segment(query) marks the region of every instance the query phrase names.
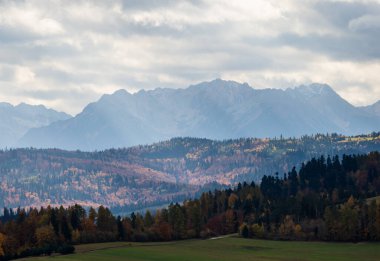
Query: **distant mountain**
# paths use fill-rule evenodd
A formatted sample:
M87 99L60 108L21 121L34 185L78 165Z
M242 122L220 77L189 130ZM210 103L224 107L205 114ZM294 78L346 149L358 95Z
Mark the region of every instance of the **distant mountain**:
M62 112L58 112L54 110L47 108L41 105L35 106L22 103L16 106L14 106L8 103L0 103L0 148L11 147L15 146L18 140L30 129L48 125L55 121L66 120L70 118L71 116Z
M373 115L380 117L380 100L375 103L371 105L367 106L360 107L364 110L364 111Z
M224 139L244 137L259 137L300 136L305 134L326 133L340 133L348 135L352 135L380 130L380 117L367 112L350 104L333 91L328 85L314 84L284 90L276 89L257 90L245 84L217 79L210 82L205 82L182 89L158 89L131 94L124 90L120 90L111 95L104 95L99 101L90 104L76 117L47 126L30 130L19 142L19 146L48 147L56 147L64 149L98 150L114 147L120 147L151 143L179 136L187 136L214 139Z

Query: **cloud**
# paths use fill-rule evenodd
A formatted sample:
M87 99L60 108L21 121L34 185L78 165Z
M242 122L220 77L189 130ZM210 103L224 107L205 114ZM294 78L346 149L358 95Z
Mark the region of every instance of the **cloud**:
M1 18L0 21L0 25L4 31L13 32L15 36L18 30L18 34L23 33L44 37L44 36L55 35L64 33L63 26L56 20L48 15L41 9L25 2L21 7L14 2L5 2L9 3L0 7Z
M360 17L354 19L349 22L349 29L353 30L354 31L362 31L374 29L376 30L380 30L380 15L364 15Z
M33 0L0 1L0 100L15 103L23 102L40 103L74 114L79 112L89 102L96 100L104 93L109 93L121 88L133 91L158 87L181 88L194 83L219 77L246 82L257 88L275 87L282 88L309 82L326 82L351 102L359 105L372 103L380 99L378 70L380 57L379 29L380 1L333 1L259 0L251 1L197 0L192 1L154 0L112 0L107 2L98 0L55 0L51 1Z

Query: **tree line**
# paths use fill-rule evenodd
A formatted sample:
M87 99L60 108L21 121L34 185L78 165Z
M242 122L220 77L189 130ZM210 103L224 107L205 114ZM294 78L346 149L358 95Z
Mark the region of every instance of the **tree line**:
M380 201L375 201L380 194L380 153L374 152L367 155L344 155L340 160L339 156L314 158L300 166L299 172L294 168L290 171L281 175L277 173L273 176L264 176L260 184L241 182L237 187L204 193L197 199L186 200L182 204L172 203L167 207L154 212L134 213L126 217L114 216L108 208L101 206L97 209L91 208L87 209L77 205L66 208L62 207L54 207L23 209L14 210L5 208L0 219L0 260L4 260L33 255L50 254L54 252L67 253L74 251L73 244L115 241L166 241L193 238L204 238L238 232L244 237L293 240L360 241L380 241Z

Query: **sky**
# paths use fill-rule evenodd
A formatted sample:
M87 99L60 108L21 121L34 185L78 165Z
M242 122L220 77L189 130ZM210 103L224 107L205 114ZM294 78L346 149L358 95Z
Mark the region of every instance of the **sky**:
M75 115L81 111L86 104L98 100L102 94L111 93L122 88L132 93L142 89L153 89L159 87L184 88L189 85L218 78L247 83L254 88L286 88L315 82L328 84L344 98L354 105L368 105L380 100L380 1L292 0L252 0L242 1L220 0L194 0L190 1L168 0L93 1L85 0L0 0L0 101L16 104L21 102L40 104Z

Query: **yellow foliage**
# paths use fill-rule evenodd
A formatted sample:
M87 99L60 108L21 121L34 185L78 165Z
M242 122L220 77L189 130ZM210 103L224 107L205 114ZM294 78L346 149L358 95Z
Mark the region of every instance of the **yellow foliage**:
M226 219L226 229L228 233L233 233L235 229L234 226L235 228L235 220L234 220L235 218L234 211L230 209L228 210L227 210L225 215Z
M238 196L236 194L232 193L229 198L228 200L228 204L229 208L234 208L235 203L238 199Z
M46 244L53 244L51 243L55 242L55 233L53 228L52 225L47 225L36 229L35 236L36 234L37 244L40 246L42 246Z
M264 227L256 223L251 226L251 232L253 236L259 238L263 238L264 236Z
M347 202L347 206L351 208L355 205L355 200L353 196L351 195Z
M79 230L74 230L72 233L72 241L75 243L80 243L80 234Z
M284 221L280 226L279 231L282 236L287 237L292 235L294 231L295 227L293 220L291 216L287 215L284 220Z
M297 224L294 229L294 232L297 239L303 238L302 237L303 234L302 227L300 224Z

